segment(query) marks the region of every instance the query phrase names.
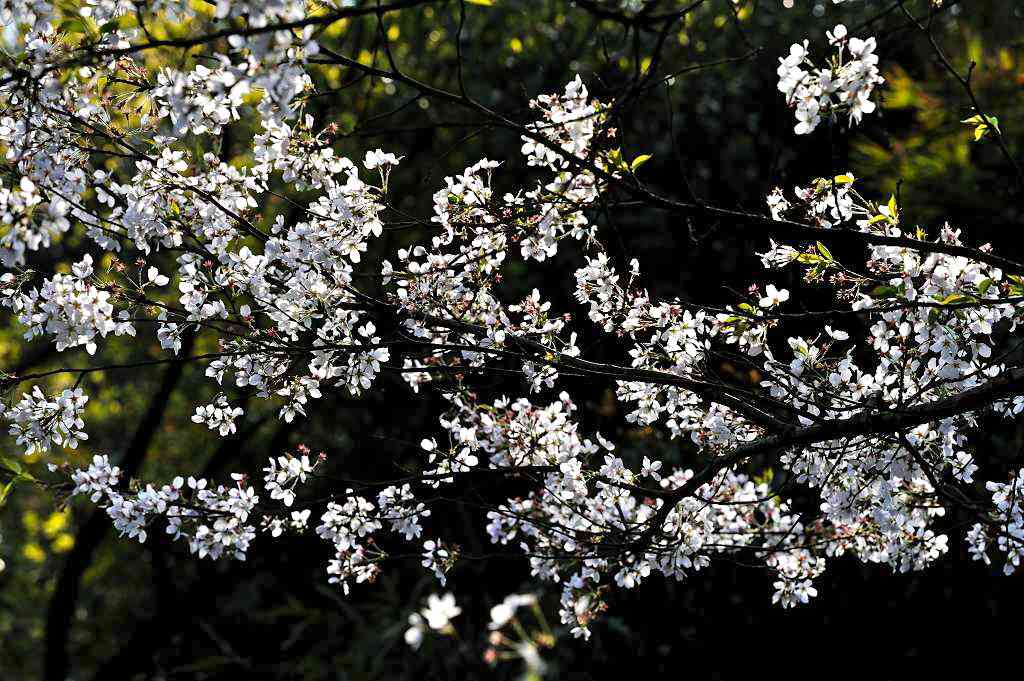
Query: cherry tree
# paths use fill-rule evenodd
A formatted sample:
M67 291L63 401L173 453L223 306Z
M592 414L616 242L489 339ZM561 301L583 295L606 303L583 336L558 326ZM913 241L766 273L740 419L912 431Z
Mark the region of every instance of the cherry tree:
M614 124L617 108L668 76L650 66L614 98L598 98L588 78L566 71L563 88L533 95L525 118L485 105L463 86L452 91L411 76L389 49L373 64L347 56L319 38L334 23L428 6L428 0L220 2L85 0L72 9L38 0L5 0L0 17L17 31L16 49L0 69L0 214L0 302L21 325L26 341L40 336L71 359L59 370L3 376L1 415L19 449L47 462L29 475L13 456L3 459L12 476L97 505L126 541L145 542L164 532L198 559L244 560L252 545L303 533L323 543L323 579L345 595L372 582L395 559L414 561L436 577L438 594L410 619L405 639L412 647L464 617L450 592L462 551L432 515L434 501L463 478L515 479L527 491L478 509L493 548L521 553L524 574L560 597L556 620L584 639L599 622L610 590L629 590L651 579L693 580L714 561L740 556L772 575L769 598L785 609L812 601L823 573L842 556L906 571L926 569L950 550L950 538L935 522L954 507L974 518L965 538L973 558L1017 570L1024 533L1021 473L994 477L975 460L973 437L986 413L1015 419L1024 408L1024 374L1015 327L1024 319L1024 263L964 237L960 225L914 225L904 218L898 198L865 193L853 169L821 168L820 177L773 190L758 213L653 192L641 180L648 150L624 148ZM394 479L352 480L329 457L300 447L218 481L186 469L166 480L130 480L106 452L91 450L87 466L67 465L68 450L89 447L88 378L93 372L143 372L171 362L200 365L216 397L196 402L189 426L225 439L243 425L253 399L273 404L280 420L298 423L325 393L359 396L390 387L380 375L399 374L411 392L434 391L447 402L433 429L416 433L418 468ZM395 208L390 186L406 165L394 149L337 144L334 125L307 112L312 66L337 65L450 104L521 138L503 157L445 170L416 244L381 254L376 245L389 225L408 218ZM729 304L712 306L650 294L641 261L619 262L610 248L600 208L608 195L755 233L763 268ZM807 25L806 38L778 57L777 106L794 110L794 136L850 128L879 113L885 56L866 27ZM580 422L581 380L610 381L627 423L658 430L695 448L687 466L619 456L617 443ZM515 298L502 283L511 267L548 268L557 253L577 263L563 278L578 304L562 308L543 289ZM701 3L666 3L661 15L642 2L581 2L580 7L627 22L672 25ZM1020 172L995 118L931 39L971 107L978 138L999 146L1010 172ZM158 343L163 356L122 366L96 361L97 351L120 335ZM220 137L240 120L257 127L242 164L219 155ZM495 632L527 610L544 616L534 595L511 595L491 612ZM942 3L893 4L922 41ZM809 309L778 277L787 272L832 298L828 310ZM516 376L517 393L489 394L474 387L473 376ZM496 636L490 655L504 645L539 669L536 643ZM580 338L597 334L616 347L621 361L594 359ZM757 382L730 381L712 369L723 358L758 375ZM73 240L86 244L69 268L54 267L53 248ZM508 166L531 168L537 180L525 185L506 181ZM173 49L190 58L155 67L147 54ZM790 498L797 488L820 500L813 512L797 509ZM182 26L172 37L158 37L147 26L159 18ZM289 211L268 212L271 196L286 199ZM307 492L311 480L329 484L328 496ZM211 351L195 352L195 339L213 339Z

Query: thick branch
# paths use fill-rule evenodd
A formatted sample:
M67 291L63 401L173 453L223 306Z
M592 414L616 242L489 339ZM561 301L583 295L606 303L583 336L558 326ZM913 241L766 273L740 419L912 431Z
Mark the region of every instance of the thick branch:
M780 453L798 446L804 446L848 437L887 433L898 433L902 430L984 408L996 401L1024 391L1024 367L1009 370L985 384L948 398L903 409L878 412L864 411L848 419L825 422L765 437L745 445L738 446L730 452L715 459L683 485L660 496L666 502L652 518L649 526L638 542L639 547L647 545L660 528L677 502L693 494L703 485L713 480L719 472L761 454Z

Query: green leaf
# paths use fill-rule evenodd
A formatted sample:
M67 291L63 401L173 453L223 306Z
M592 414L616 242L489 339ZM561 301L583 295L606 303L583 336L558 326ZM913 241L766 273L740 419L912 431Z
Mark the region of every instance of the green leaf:
M622 157L621 150L617 148L607 151L607 157L612 166L622 171L628 171L629 169Z
M138 17L135 13L127 13L122 15L115 20L117 23L119 28L126 29L138 27L139 24Z
M818 241L816 245L819 252L826 260L830 261L830 262L835 260L830 252L822 242Z
M88 30L85 22L79 18L69 18L61 22L58 26L58 32L69 34L86 34Z
M997 134L1001 134L997 116L984 116L977 114L961 121L964 124L976 126L974 132L974 141L979 141L994 129Z
M9 456L0 456L0 464L16 475L22 475L23 469L19 461Z
M1010 295L1017 296L1024 294L1024 279L1023 281L1019 275L1008 275L1007 278L1011 282L1010 289Z
M994 283L994 281L990 278L984 280L978 284L978 289L979 295L984 296Z
M15 482L16 481L12 479L4 485L0 487L0 506L1 508L4 504L8 495L13 488Z
M755 475L753 479L754 483L759 485L762 484L770 484L774 477L774 469L770 468L766 468L760 475Z
M880 285L871 291L870 295L875 298L890 297L898 294L898 290L894 287L886 285Z
M644 154L635 158L630 165L630 171L634 172L641 166L649 160L653 156L650 154Z

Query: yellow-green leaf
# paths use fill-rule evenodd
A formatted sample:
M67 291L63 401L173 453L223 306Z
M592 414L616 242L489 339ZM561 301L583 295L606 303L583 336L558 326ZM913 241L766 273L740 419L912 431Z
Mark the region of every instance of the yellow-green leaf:
M629 168L623 159L620 149L612 149L607 152L607 157L612 166L623 171L628 171Z
M894 287L886 285L881 285L874 288L870 293L871 296L875 298L890 297L899 293L899 291Z
M774 477L774 470L771 468L767 468L759 475L754 475L754 480L755 484L770 484Z
M87 26L85 21L79 18L73 18L69 19L66 19L58 25L58 32L69 34L83 34L87 33Z
M0 506L3 506L5 502L8 495L13 487L15 481L11 480L4 485L0 487Z
M20 463L14 458L6 456L0 456L0 463L8 470L16 475L20 475L22 473L23 469Z
M974 141L979 141L990 132L994 129L997 134L1001 132L999 127L998 118L995 116L984 116L977 114L961 121L963 124L976 126L974 130Z
M644 154L635 158L630 165L631 172L635 172L638 168L648 161L652 156L651 154Z

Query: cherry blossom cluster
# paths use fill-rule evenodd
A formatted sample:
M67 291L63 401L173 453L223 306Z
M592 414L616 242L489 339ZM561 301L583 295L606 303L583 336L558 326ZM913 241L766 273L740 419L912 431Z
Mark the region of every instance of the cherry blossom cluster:
M762 258L770 268L796 263L810 282L828 281L852 310L876 310L868 341L874 352L874 366L865 367L856 362L847 332L828 327L816 338L789 338L790 354L781 358L765 350L770 377L764 384L773 395L802 411L802 423L849 418L872 403L875 409L901 409L913 404L924 404L977 387L1007 369L994 357L995 331L1001 324L1019 324L1020 309L1002 301L1020 289L1013 277L1007 279L999 268L964 257L897 246L872 246L866 275L844 269L820 244L801 250L775 244ZM821 488L826 516L858 538L844 538L836 549L852 550L866 560L886 562L901 570L919 569L946 551L947 538L928 529L928 520L945 512L935 499L934 474L946 471L956 480L970 483L978 468L968 449L966 433L977 424L972 413L962 413L920 425L900 435L857 436L822 443L786 454L783 461L800 481ZM796 190L792 204L777 191L768 199L773 211L802 215L827 227L853 223L861 231L895 238L922 235L904 230L895 200L881 205L865 200L853 189L853 176L845 175ZM946 225L938 233L937 244L961 246L960 232ZM1020 411L1020 399L1002 402L1001 411L1010 416Z
M166 533L176 539L184 539L191 552L201 558L217 559L226 555L243 561L257 530L248 521L259 500L254 488L245 484L245 475L233 474L235 485L212 487L205 478L177 477L169 484L158 488L150 484L134 486L136 491L126 492L119 487L121 470L110 463L108 455L95 455L87 469L76 469L69 475L74 485L70 495L87 494L93 502L104 507L114 526L124 536L136 539L142 544L146 541L150 525L158 518L164 520Z
M75 449L80 442L88 439L88 435L84 430L85 424L82 416L89 398L81 388L66 389L56 396L47 396L37 384L30 393L24 393L21 399L9 408L0 403L0 415L10 423L9 434L15 438L18 445L24 446L26 455L50 451L51 445Z
M491 608L490 615L488 646L483 655L484 660L493 666L500 661L519 659L524 663L527 673L539 677L544 675L548 668L540 653L541 649L553 647L555 638L541 612L537 595L530 593L510 595ZM428 635L435 634L447 636L456 634L453 620L463 612L452 593L428 595L425 606L408 616L409 626L404 636L406 642L412 649L419 649ZM516 613L522 609L530 609L535 615L536 623L520 618Z
M16 187L6 188L0 181L0 222L4 227L0 242L0 262L7 267L25 264L27 252L49 247L54 237L68 230L71 224L66 217L69 207L65 201L59 199L45 203L34 182L28 176L22 176ZM7 119L0 122L0 127L14 122Z
M549 668L540 653L541 649L553 647L555 639L540 609L537 596L530 593L509 595L500 603L492 607L490 612L491 620L488 627L491 631L488 641L490 645L484 652L484 660L495 665L499 660L518 659L522 661L526 669L527 675L542 677ZM517 612L525 608L531 609L537 626L531 626L529 619L518 617Z
M317 467L326 457L322 452L314 462L310 462L308 450L300 450L298 456L290 455L283 455L276 458L271 458L267 467L263 469L265 488L270 494L270 499L279 500L287 507L292 506L296 497L295 490L298 485L305 483Z
M445 178L445 187L434 194L434 222L443 230L426 246L398 249L398 262L383 261L382 273L392 292L392 300L413 315L405 321L405 330L414 337L436 346L470 344L484 349L505 347L510 333L558 346L560 352L570 356L578 353L573 336L559 338L567 320L555 314L537 292L518 304L503 305L495 290L513 244L518 243L521 258L541 262L557 254L559 243L566 237L591 244L595 234L583 208L596 201L601 185L593 170L573 168L562 156L595 157L600 168L612 172L598 141L605 119L602 106L590 98L579 76L558 95L544 95L530 104L542 117L528 128L533 136L525 136L522 151L529 163L545 170L548 179L531 190L501 195L492 186L500 163L484 158L456 176ZM487 351L440 352L426 358L403 357L404 377L414 389L431 380L430 372L414 370L445 362L481 367L492 357ZM461 321L487 329L487 338L470 338L454 329L426 323L424 317L447 317L454 309ZM552 386L558 372L527 361L521 368L528 374L535 389ZM561 153L550 154L548 144L556 147Z
M404 635L404 639L409 646L415 649L420 647L426 634L432 631L443 633L454 631L450 622L461 613L462 609L456 605L456 599L452 593L432 594L428 596L426 606L420 610L409 615L408 620L409 626Z
M877 106L871 99L874 88L885 81L879 72L875 38L848 37L846 26L840 24L827 34L829 45L837 49L825 67L817 67L808 54L809 41L792 45L788 55L780 59L778 89L785 96L787 104L794 107L797 123L794 130L797 135L808 134L819 125L823 117L835 117L844 112L850 125L861 123L862 115L872 113Z
M0 303L16 313L20 323L27 327L26 338L51 334L58 351L83 345L89 354L95 354L98 346L97 340L110 334L134 336L136 332L127 310L115 311L110 292L97 286L91 281L94 271L92 258L87 253L82 260L72 266L72 274L57 274L43 282L41 287L25 291L12 285L16 282L13 273L5 273L0 294Z
M986 489L991 492L993 507L989 517L974 525L967 536L968 547L973 557L988 564L991 560L988 553L988 548L994 536L996 550L1005 555L1004 566L1004 573L1008 575L1013 574L1019 568L1024 548L1024 485L1020 471L1016 471L1008 484L992 481L986 482Z
M608 581L622 588L634 588L654 571L679 579L708 565L709 554L756 544L773 531L802 542L805 530L783 503L772 503L767 484L755 485L744 476L725 474L699 488L690 506L682 505L659 517L662 493L683 486L694 473L680 470L664 477L649 459L637 473L612 453L614 446L598 435L596 443L580 436L572 415L576 408L564 392L559 401L540 409L525 399L484 405L461 399L454 400L455 413L443 420L460 446L486 454L490 467L550 471L539 475L544 483L524 499L511 499L487 515L491 521L487 528L493 543L519 546L531 555L531 570L537 578L564 584L562 618L579 635L588 636L588 624L602 608L601 585ZM787 583L800 577L816 576L821 570L800 569L805 561L793 557L788 563L778 555L797 550L780 540L762 549ZM645 551L632 551L628 548L656 522L655 531L660 538Z
M192 418L192 422L205 424L211 430L215 430L222 436L226 436L237 431L235 420L245 412L239 407L231 407L226 398L222 393L213 403L197 407L196 411Z
M214 70L200 63L188 74L166 69L158 74L157 84L152 93L153 100L162 108L157 114L160 118L167 117L173 126L171 134L180 136L187 132L194 134L219 134L223 126L239 118L238 110L249 91L249 82L244 74L239 74L226 56L221 55L221 62Z
M330 583L339 585L347 595L353 580L357 584L374 580L380 570L379 564L388 554L379 547L374 534L386 527L407 543L419 538L423 532L422 520L430 516L430 511L412 492L410 484L387 486L378 493L376 503L349 488L339 495L341 501L329 501L316 529L316 534L331 545L335 556L326 567ZM433 569L443 587L445 583L445 574L450 567L450 555L440 543L430 540L425 543L424 566ZM269 483L278 494L277 480Z

